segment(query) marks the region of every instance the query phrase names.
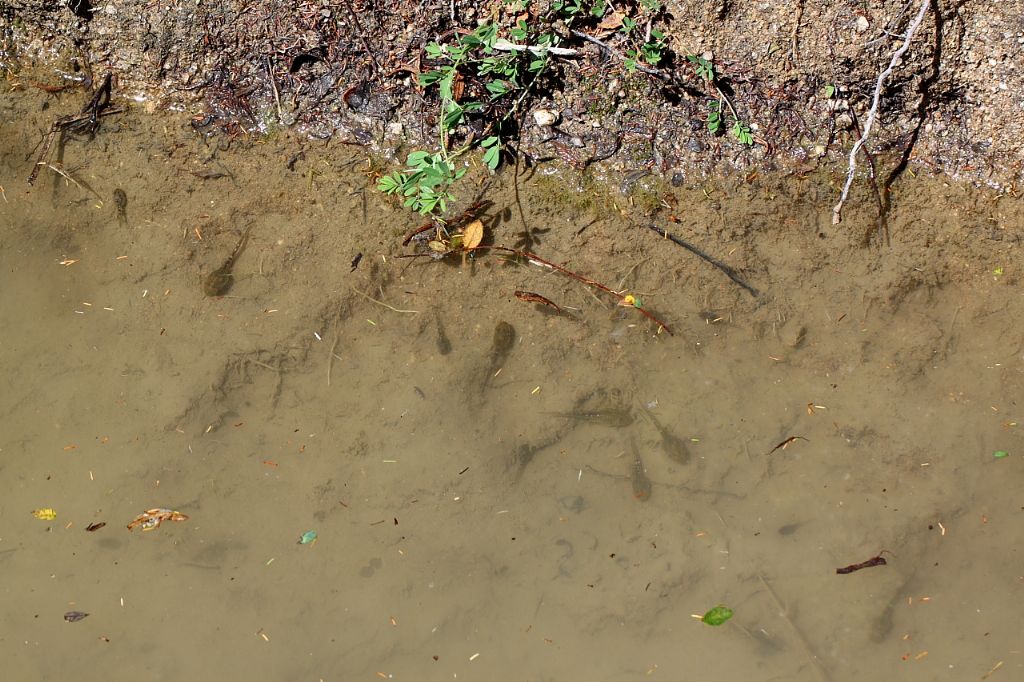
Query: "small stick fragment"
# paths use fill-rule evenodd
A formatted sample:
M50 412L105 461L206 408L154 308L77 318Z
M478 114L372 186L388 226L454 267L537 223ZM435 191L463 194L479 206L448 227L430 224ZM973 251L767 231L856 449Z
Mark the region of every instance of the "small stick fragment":
M330 386L331 382L333 359L336 357L335 350L339 342L339 337L336 333L336 336L329 353L327 368L327 385Z
M887 565L886 560L881 556L883 553L887 553L887 550L882 550L879 554L863 562L853 564L836 569L836 573L842 575L849 574L870 567Z
M1003 661L999 661L986 673L979 679L979 682L989 678L993 673L1003 666L1004 662Z
M539 294L531 292L519 290L515 290L514 295L515 297L525 302L539 303L553 308L561 314L562 309L556 304L547 298Z
M417 314L421 311L415 310L405 310L396 308L371 297L358 289L352 288L353 291L370 301L398 313L411 314Z
M55 94L75 86L70 85L58 86L47 85L47 84L32 80L30 80L28 84L50 94Z
M66 179L70 183L76 186L78 189L92 193L99 201L102 206L103 201L102 197L90 186L83 181L79 181L61 167L46 163L41 164Z
M792 436L787 438L778 444L765 454L769 455L776 451L780 449L784 449L797 440L810 441L806 438L801 436Z

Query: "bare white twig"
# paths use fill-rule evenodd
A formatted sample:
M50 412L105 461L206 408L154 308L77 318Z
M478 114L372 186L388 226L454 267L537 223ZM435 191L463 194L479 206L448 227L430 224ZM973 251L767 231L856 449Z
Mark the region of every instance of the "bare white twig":
M493 43L493 48L500 51L508 51L523 52L528 51L537 56L543 56L548 53L557 56L569 57L578 55L578 51L574 49L556 47L552 46L531 46L512 43L505 39L499 38Z
M849 155L848 174L840 199L833 209L832 225L841 223L841 214L842 208L847 198L854 179L856 168L856 156L868 138L878 113L882 89L885 81L892 73L895 67L903 55L909 48L914 34L921 24L932 0L921 0L920 7L916 16L907 29L902 45L894 52L887 68L878 75L871 108L868 113L865 125L861 135L854 145Z

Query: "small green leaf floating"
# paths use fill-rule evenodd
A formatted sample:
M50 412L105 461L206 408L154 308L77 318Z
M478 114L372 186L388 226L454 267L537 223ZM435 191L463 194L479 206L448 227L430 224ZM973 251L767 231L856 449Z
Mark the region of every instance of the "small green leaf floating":
M1008 457L1009 453L1007 451L999 450L994 452L993 453L993 457L996 458L1003 458Z
M302 545L311 544L316 541L318 536L316 531L310 530L302 534L300 538L297 543Z
M733 615L733 611L727 607L719 605L707 611L701 619L705 623L712 626L717 626L721 625L730 619Z

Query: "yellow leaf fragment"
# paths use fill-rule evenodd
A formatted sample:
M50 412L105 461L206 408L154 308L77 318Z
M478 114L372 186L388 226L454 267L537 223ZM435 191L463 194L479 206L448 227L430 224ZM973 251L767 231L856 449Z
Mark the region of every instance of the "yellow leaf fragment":
M475 248L482 242L483 234L483 224L481 220L477 219L467 225L463 232L463 237L462 248L467 250Z

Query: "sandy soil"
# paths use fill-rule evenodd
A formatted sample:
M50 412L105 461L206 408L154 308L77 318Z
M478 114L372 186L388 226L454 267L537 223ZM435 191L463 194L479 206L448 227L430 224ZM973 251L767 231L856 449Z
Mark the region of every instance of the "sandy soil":
M522 130L509 130L509 145L537 158L558 158L569 164L595 164L616 182L638 170L693 181L730 167L846 170L846 156L867 120L878 78L900 45L921 4L892 0L828 2L618 2L613 10L641 22L637 33L664 32L660 59L648 73L626 69L626 52L639 46L615 26L586 15L556 18L550 2L534 2L524 12L515 2L350 0L340 3L260 1L207 3L194 0L52 3L10 0L0 15L0 70L17 72L30 67L46 67L43 85L60 86L112 71L119 91L155 110L185 108L202 126L231 132L291 129L304 136L368 144L402 162L409 149L436 144L437 93L417 86L415 74L434 68L423 52L426 45L475 28L481 20L495 21L506 39L518 20L552 33L575 55L559 60L523 102L524 114L546 108L560 115L555 127L537 126L527 114ZM998 3L931 0L921 25L881 91L879 115L867 149L879 157L878 178L885 178L902 156L954 177L985 185L1013 188L1022 180L1024 117L1020 104L1023 0ZM713 61L740 119L749 124L757 143L750 147L707 131L708 106L719 95L699 78L688 55L701 55ZM479 98L486 80L466 71L466 99ZM496 120L482 113L467 124L469 134Z

